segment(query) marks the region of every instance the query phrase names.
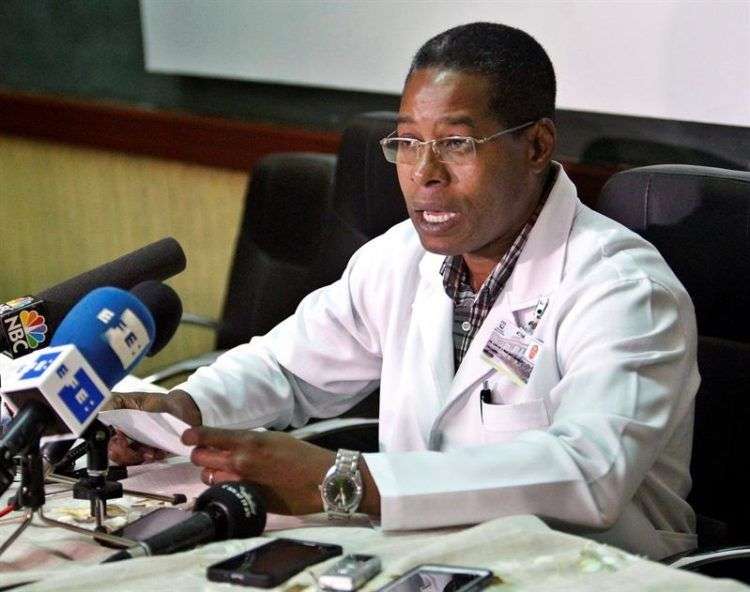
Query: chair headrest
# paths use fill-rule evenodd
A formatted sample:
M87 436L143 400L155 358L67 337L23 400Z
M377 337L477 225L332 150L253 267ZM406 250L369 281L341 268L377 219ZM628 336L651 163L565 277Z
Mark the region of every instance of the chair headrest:
M335 155L303 152L269 154L263 157L253 167L245 198L246 202L235 256L247 257L245 243L259 245L266 254L293 263L309 263L318 247L320 233L317 227L322 213L327 204L324 198L330 193L335 162ZM290 228L305 229L298 232L290 232Z
M689 165L657 165L632 169L614 175L604 187L597 205L598 210L640 234L655 246L687 289L695 304L699 333L703 335L750 342L750 172Z
M397 178L395 165L386 161L378 141L392 132L395 128L396 113L390 112L372 112L357 116L344 131L339 152L332 201L332 206L336 213L354 228L369 238L375 237L408 216Z

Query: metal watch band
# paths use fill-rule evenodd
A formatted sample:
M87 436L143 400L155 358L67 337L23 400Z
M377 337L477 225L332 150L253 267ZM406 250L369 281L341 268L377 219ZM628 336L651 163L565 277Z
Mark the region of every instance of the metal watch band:
M343 449L339 449L337 453L335 464L336 472L354 475L358 469L358 462L361 455L360 451L355 451Z

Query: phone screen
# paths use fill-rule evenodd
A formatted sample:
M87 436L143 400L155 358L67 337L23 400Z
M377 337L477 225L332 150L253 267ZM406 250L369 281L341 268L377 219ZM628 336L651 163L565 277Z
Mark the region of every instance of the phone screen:
M134 540L142 541L168 528L186 520L191 517L192 513L179 508L169 507L158 508L140 517L134 521L115 531L113 534Z
M235 556L209 567L207 573L208 579L214 581L233 582L260 587L273 587L283 582L309 566L342 554L342 548L338 545L326 544L280 538L254 549Z
M462 568L446 566L420 566L408 572L398 579L382 588L377 592L466 592L480 588L492 575L491 571L483 569Z

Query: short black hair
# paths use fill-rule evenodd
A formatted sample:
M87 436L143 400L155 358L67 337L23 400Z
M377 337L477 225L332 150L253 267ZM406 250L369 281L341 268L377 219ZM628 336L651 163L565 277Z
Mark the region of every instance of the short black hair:
M494 90L489 102L490 109L500 122L510 127L545 117L555 120L556 79L553 66L543 47L529 34L519 29L497 23L477 22L452 28L431 38L418 50L411 63L407 80L415 70L427 68L440 68L484 75L488 78Z

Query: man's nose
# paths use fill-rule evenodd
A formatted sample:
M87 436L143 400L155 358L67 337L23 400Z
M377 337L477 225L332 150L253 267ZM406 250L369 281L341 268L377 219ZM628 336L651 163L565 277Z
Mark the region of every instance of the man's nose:
M448 172L443 163L438 160L438 157L434 149L434 144L423 145L420 153L412 171L412 177L414 181L422 185L426 185L434 183L445 183L448 178Z

